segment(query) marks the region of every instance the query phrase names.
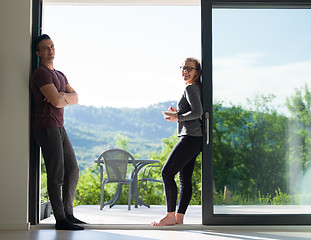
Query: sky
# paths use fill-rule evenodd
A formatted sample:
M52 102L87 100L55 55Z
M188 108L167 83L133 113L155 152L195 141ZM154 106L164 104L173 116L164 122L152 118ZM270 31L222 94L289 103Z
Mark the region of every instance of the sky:
M49 34L54 42L56 50L55 69L64 72L73 88L79 93L79 104L101 107L144 107L164 101L177 101L183 92L184 86L179 67L187 56L201 59L201 31L200 6L159 7L67 6L44 5L43 33ZM226 104L238 104L247 105L246 99L262 94L276 94L275 106L284 106L286 98L294 94L295 89L310 83L311 69L311 52L310 48L311 38L311 10L244 10L214 9L213 14L213 101L222 101Z
M297 88L301 88L307 83L310 87L311 79L311 29L310 25L311 21L311 10L214 10L213 38L214 64L213 70L214 96L221 101L246 104L246 99L262 94L266 95L273 94L277 97L273 103L275 107L280 106L280 111L286 113L284 105L287 97L293 96Z

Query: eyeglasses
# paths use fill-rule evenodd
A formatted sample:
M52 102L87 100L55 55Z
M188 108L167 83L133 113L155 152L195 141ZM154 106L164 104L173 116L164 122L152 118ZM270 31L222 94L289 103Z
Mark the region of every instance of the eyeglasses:
M191 72L194 68L195 69L197 68L189 67L182 66L181 65L180 70L183 71L187 70L187 72Z

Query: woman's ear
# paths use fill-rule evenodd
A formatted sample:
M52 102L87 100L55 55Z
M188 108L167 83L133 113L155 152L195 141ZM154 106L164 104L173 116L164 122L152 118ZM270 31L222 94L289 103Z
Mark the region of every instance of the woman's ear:
M197 80L199 78L200 74L196 73L194 76L193 80Z

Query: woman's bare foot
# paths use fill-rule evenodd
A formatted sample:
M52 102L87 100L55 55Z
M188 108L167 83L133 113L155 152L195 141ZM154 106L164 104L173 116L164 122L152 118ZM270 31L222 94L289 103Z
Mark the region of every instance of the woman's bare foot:
M176 218L176 224L183 224L184 214L180 213L177 213L176 216L175 220Z
M166 216L157 222L155 221L150 224L153 226L166 226L175 225L176 223L175 212L168 212Z

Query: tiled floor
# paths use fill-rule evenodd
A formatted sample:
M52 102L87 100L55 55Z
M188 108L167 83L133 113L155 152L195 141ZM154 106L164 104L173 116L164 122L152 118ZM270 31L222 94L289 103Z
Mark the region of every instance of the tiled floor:
M295 228L291 227L291 228L276 229L272 228L256 228L222 227L215 228L201 230L124 230L104 230L86 229L83 231L58 231L51 229L35 229L19 231L7 230L0 231L0 239L3 240L307 240L311 239L311 233L310 228L301 227Z
M116 205L110 209L107 205L100 211L98 205L81 205L74 208L74 212L75 216L86 222L91 224L120 225L132 225L134 224L149 225L152 221L160 219L166 214L166 206L160 205L153 205L149 208L142 206L135 208L133 205L130 211L127 210L127 205ZM311 213L311 209L310 206L306 206L286 205L282 206L276 205L260 205L248 206L226 205L224 206L215 206L215 213L218 214L293 214L302 214ZM202 207L199 205L190 205L185 216L185 219L184 223L193 225L202 223ZM54 217L52 215L51 217L42 221L41 224L51 224L55 223Z
M89 223L85 227L85 231L58 231L54 230L54 224L55 222L53 217L43 220L40 225L33 226L27 231L0 231L0 240L92 240L185 240L253 240L304 240L311 239L311 226L207 226L201 225L201 206L190 206L185 219L185 224L165 227L153 227L149 225L151 221L158 219L164 215L166 211L165 206L151 206L151 208L142 207L136 208L133 207L131 211L127 211L127 206L123 206L117 205L110 209L106 206L101 212L98 206L79 206L75 208L74 212L76 216Z
M153 221L160 219L166 214L166 207L158 205L153 205L149 208L144 206L140 206L136 208L132 205L131 211L127 210L127 205L116 205L110 209L107 205L100 211L98 205L82 205L74 208L74 215L78 218L90 224L121 225L139 225L149 225ZM185 219L185 224L202 224L201 215L201 206L189 206ZM54 224L55 222L54 217L52 216L49 218L42 221L41 220L41 224Z

